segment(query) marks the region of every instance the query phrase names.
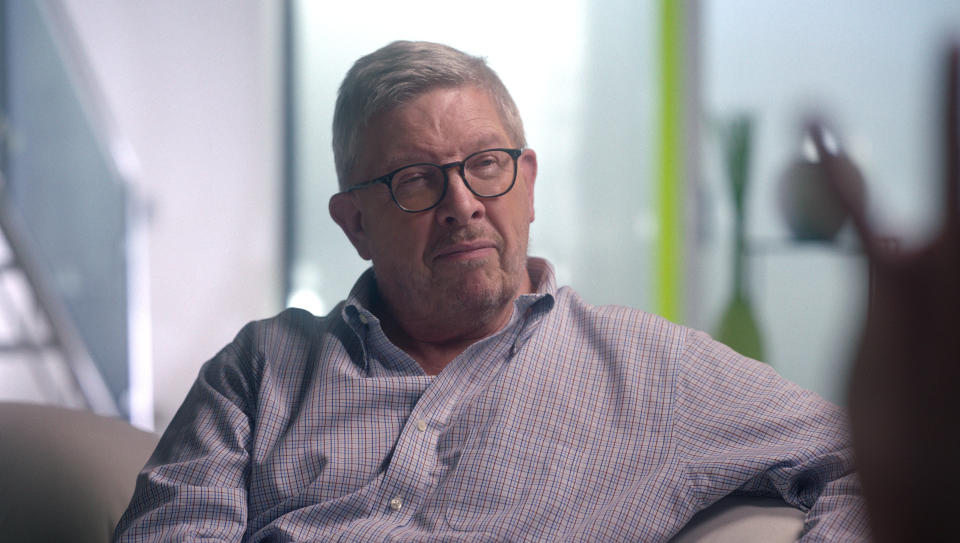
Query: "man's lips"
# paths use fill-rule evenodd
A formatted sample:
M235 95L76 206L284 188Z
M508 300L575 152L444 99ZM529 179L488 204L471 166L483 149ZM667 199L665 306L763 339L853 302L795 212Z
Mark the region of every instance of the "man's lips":
M447 259L468 258L477 254L477 253L486 249L496 249L496 244L488 240L475 240L477 241L464 242L448 245L443 247L435 253L435 259Z

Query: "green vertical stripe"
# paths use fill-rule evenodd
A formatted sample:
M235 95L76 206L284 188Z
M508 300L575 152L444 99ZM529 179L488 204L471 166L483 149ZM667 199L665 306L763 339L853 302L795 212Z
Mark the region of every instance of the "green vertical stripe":
M660 70L659 147L657 185L657 198L659 223L656 255L656 309L659 314L675 322L683 322L683 203L684 192L683 173L683 152L682 139L684 90L683 85L683 22L684 4L682 0L660 0Z

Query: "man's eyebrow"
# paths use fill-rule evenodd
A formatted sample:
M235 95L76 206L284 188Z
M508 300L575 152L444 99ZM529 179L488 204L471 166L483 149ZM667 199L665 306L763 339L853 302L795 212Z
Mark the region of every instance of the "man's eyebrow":
M435 163L426 153L408 152L387 156L379 168L380 172L376 175L386 175L396 170L412 164L423 163Z
M495 134L491 133L489 134L481 135L475 142L476 149L469 152L474 152L486 149L493 148L513 147L512 143L503 139L504 134Z
M408 152L407 153L391 155L385 160L384 164L390 169L394 169L408 164L426 162L432 162L432 161L427 152Z
M405 151L385 157L384 164L385 173L410 164L419 163L437 163L431 155L430 151L422 150L416 150L414 151ZM512 144L504 141L502 135L493 134L489 134L477 138L467 153L457 159L463 159L470 153L492 148L510 147Z

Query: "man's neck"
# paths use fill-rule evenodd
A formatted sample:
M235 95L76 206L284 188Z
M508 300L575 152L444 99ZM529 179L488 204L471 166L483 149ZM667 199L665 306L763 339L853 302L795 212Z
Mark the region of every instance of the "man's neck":
M379 316L385 335L396 345L416 360L428 375L436 375L472 344L499 331L509 323L513 310L512 300L498 311L478 320L475 316L464 313L453 318L438 319L436 315L423 319L406 319L401 323L385 303L378 304L374 311Z

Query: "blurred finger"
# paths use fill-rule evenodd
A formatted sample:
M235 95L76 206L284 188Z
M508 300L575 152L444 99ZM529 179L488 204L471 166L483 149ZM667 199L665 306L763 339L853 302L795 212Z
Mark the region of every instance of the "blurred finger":
M956 225L960 220L960 107L958 103L960 99L960 75L960 45L955 44L950 48L947 72L947 90L945 123L945 155L946 161L944 174L946 187L946 216L949 225Z
M863 199L853 192L853 187L858 185L859 180L850 176L856 175L854 171L843 167L839 155L840 151L839 144L836 139L829 135L823 123L819 121L811 121L807 127L807 133L817 152L818 159L822 164L827 175L828 183L843 208L849 213L866 251L870 256L877 257L882 253L882 246L870 225L867 219Z

